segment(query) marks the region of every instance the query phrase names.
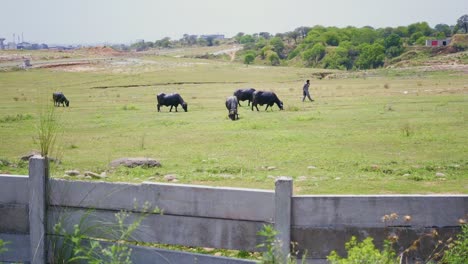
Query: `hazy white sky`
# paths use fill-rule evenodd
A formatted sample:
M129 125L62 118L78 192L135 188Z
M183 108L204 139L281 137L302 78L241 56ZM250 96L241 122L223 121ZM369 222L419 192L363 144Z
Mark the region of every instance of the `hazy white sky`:
M406 26L412 23L426 21L432 27L439 23L453 25L460 16L468 13L468 0L321 0L233 0L229 1L219 0L44 0L0 0L0 36L11 42L14 32L17 36L23 33L25 41L51 44L131 43L138 39L153 41L167 36L173 39L180 39L183 34L225 34L228 38L240 32L251 34L265 31L273 34L293 30L298 27L319 25L344 27L349 25L359 27L369 25L376 28L390 26Z

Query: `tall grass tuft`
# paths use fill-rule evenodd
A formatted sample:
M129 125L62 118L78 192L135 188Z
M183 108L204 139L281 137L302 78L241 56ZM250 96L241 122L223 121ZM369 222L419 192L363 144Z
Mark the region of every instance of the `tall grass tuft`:
M62 128L60 124L59 117L55 111L55 107L51 105L42 108L39 117L39 123L37 127L37 133L42 157L48 157L52 150L55 145L56 139Z

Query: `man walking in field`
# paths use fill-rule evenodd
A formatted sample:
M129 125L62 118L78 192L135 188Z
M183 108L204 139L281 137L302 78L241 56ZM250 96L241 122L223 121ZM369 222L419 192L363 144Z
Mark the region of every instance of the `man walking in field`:
M306 97L312 102L314 101L311 97L309 92L310 80L307 80L303 87L303 97L302 101L304 102Z

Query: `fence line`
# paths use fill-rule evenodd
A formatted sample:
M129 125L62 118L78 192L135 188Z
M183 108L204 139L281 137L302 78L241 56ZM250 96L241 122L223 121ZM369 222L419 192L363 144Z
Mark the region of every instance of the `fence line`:
M71 181L48 178L47 164L43 158L36 156L30 159L30 176L0 175L0 239L10 242L8 251L0 256L0 261L30 261L34 263L45 263L48 247L46 238L53 235L53 226L61 220L64 228L69 231L85 214L89 214L85 224L113 222L115 213L121 210L133 211L133 217L138 217L145 202L164 210L164 215L151 214L146 217L133 235L135 241L193 246L257 251L256 245L262 242L257 233L264 224L274 224L279 233L277 237L283 242L281 248L283 255L290 252L290 241L297 242L300 253L307 251L310 259L323 261L332 249L344 253L344 243L353 235L362 238L371 235L380 246L390 230L400 235L399 246L406 248L417 238L435 228L441 238L451 236L460 231L458 221L468 216L468 195L322 195L292 196L292 179L279 178L275 184L275 191L154 183L145 182L141 184ZM221 259L210 256L202 256L213 260L204 263L253 263L232 259ZM188 261L176 263L196 263L200 258L172 252L167 254ZM144 252L142 259L160 251L155 249L135 247L133 252ZM395 212L401 217L389 223L381 223L381 216ZM108 234L95 232L93 237L110 238ZM405 221L403 215L411 216L411 221ZM425 254L423 249L419 254Z

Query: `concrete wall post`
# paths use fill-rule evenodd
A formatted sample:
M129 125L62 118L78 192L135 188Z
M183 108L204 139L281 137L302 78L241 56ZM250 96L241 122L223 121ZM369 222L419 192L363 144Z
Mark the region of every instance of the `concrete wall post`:
M29 205L29 220L30 234L31 264L45 264L47 258L46 235L45 231L46 229L47 189L48 179L49 175L48 162L47 158L37 155L30 158L29 163L29 184L30 188Z
M292 213L291 210L293 186L293 182L291 178L287 177L281 177L276 180L275 185L275 228L278 232L276 239L281 241L281 255L286 258L290 252L291 232L291 217Z

